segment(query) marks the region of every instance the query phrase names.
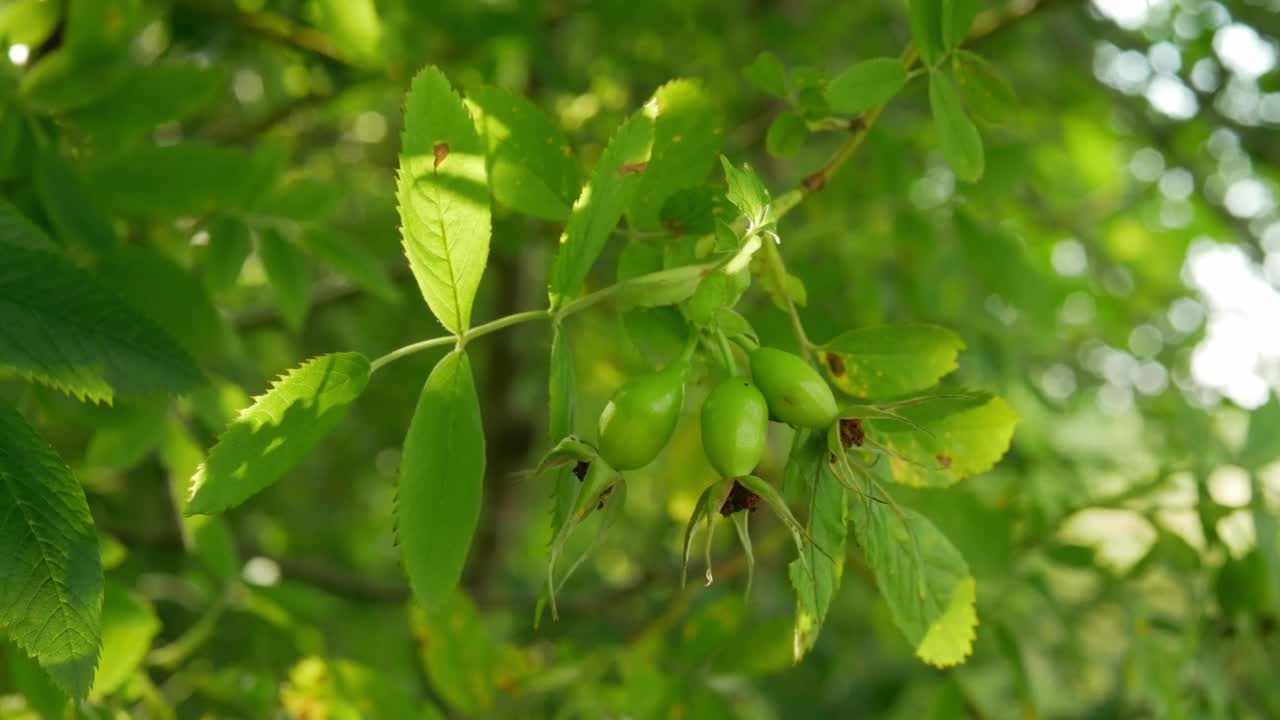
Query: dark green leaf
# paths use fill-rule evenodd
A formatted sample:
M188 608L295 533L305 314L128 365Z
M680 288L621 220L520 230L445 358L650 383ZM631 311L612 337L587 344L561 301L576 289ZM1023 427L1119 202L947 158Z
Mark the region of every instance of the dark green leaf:
M36 190L45 212L57 234L64 240L96 254L107 254L115 246L116 238L110 224L92 199L82 179L71 165L61 156L50 153L41 153L36 159L34 177Z
M345 414L349 405L357 399L368 382L370 362L359 353L337 353L317 357L288 372L272 384L271 388L236 418L222 435L192 479L186 514L215 514L237 505L269 486L304 459Z
M161 327L187 351L198 358L215 356L227 347L227 331L222 318L201 283L188 271L158 252L142 247L127 246L119 249L98 265L97 272L109 288L119 293L144 315Z
M455 350L441 360L425 383L404 443L396 512L396 525L403 561L414 595L429 613L442 610L455 594L481 510L485 465L485 437L470 362L465 352Z
M122 214L163 219L202 215L244 206L264 188L269 186L273 170L268 155L253 155L241 149L192 142L165 146L143 145L110 158L89 168L86 179L102 205Z
M181 393L202 382L202 375L186 353L168 336L114 293L100 285L93 277L52 254L0 242L0 361L0 365L14 368L22 374L82 398L110 401L116 394Z
M270 284L273 299L287 325L296 332L301 330L309 308L312 282L310 270L303 254L273 228L265 228L259 231L258 253Z
M68 120L105 144L113 144L127 138L145 133L162 124L182 120L208 107L227 84L226 75L222 71L202 67L193 63L163 63L136 70L109 94L92 103L69 113Z
M209 228L208 246L203 256L204 260L201 264L209 287L215 292L224 292L234 287L237 283L245 261L252 251L253 243L251 234L247 225L236 217L224 216L215 221Z
M304 231L301 237L302 244L310 253L349 279L357 286L385 301L394 302L399 298L399 293L388 277L383 263L355 237L324 227L313 227Z
M1017 99L1013 89L1004 75L997 67L977 54L962 49L954 52L955 79L965 98L972 113L981 121L990 124L1000 124L1008 121L1016 109Z
M0 598L0 625L11 640L49 672L57 683L73 697L83 698L91 687L99 655L103 578L94 526L83 490L61 458L13 409L0 403L0 509Z

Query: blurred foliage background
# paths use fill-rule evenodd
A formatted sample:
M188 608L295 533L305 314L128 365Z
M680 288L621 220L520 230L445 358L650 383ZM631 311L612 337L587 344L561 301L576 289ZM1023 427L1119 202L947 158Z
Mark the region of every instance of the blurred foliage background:
M393 191L404 90L419 67L438 64L461 89L488 82L530 97L566 131L585 175L618 123L671 77L699 79L725 115L724 154L751 162L779 193L821 167L848 130L794 127L827 77L857 59L899 55L911 38L906 2L655 0L650 2L330 0L11 0L0 11L0 185L6 198L97 277L132 301L197 357L212 384L182 399L93 405L1 375L0 390L55 445L87 488L108 572L103 671L80 713L89 717L1072 717L1277 717L1280 467L1280 219L1276 202L1280 170L1280 5L1274 0L984 0L971 49L990 63L991 82L969 96L987 144L985 177L959 184L938 154L924 83L914 81L885 111L856 157L780 225L788 267L807 287L804 321L818 342L848 328L891 322L935 322L966 339L957 380L1007 397L1022 417L1010 454L995 470L944 492L900 491L954 540L978 579L980 628L973 657L945 673L920 664L896 630L856 552L814 653L793 666L786 530L769 520L757 531L755 588L743 602L744 563L726 527L717 546L717 583L679 588L682 525L713 473L702 458L692 413L661 460L633 477L624 518L562 594L560 623L531 622L545 573L550 488L523 474L545 450L548 327L528 324L471 345L489 444L485 506L461 597L439 618L412 609L393 536L391 511L401 443L420 385L439 353L419 354L388 367L305 465L216 524L184 527L171 500L227 422L277 374L313 355L351 348L371 357L442 332L419 297L400 249ZM559 226L497 210L493 252L475 308L477 322L541 306ZM592 419L621 380L653 363L607 308L572 320L581 417ZM0 717L62 717L59 693L12 647L0 676ZM741 306L768 345L792 346L787 316L756 290ZM750 68L767 51L786 69L785 98L770 95ZM621 240L611 244L590 283L611 283ZM778 477L788 440L780 431L761 474Z

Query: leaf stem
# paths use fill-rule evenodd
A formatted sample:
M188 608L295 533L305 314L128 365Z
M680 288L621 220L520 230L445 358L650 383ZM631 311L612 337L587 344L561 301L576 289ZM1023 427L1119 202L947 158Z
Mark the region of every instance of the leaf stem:
M505 316L473 328L460 336L452 334L428 339L402 346L374 360L371 364L371 373L397 359L428 349L455 344L461 347L468 341L510 326L533 320L550 319L553 314L548 310L534 310Z

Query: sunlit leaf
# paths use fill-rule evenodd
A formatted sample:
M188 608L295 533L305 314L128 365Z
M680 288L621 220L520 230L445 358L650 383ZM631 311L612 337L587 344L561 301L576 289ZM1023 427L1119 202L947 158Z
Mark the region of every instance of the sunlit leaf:
M139 667L151 646L151 642L160 629L160 622L151 605L145 598L124 587L114 583L108 583L105 588L102 612L102 648L100 668L93 685L93 694L98 695L109 695L119 690Z
M718 105L699 82L688 80L673 80L660 87L641 110L653 120L652 150L633 196L629 197L628 218L633 227L645 230L656 230L661 227L660 213L666 200L679 190L696 186L704 182L716 162L724 132L724 120Z
M348 407L362 392L369 378L370 364L363 355L348 352L320 356L306 362L282 376L228 427L192 479L186 514L214 514L238 505L275 482L286 472L304 459L345 414Z
M405 101L406 112L397 187L397 197L405 252L422 293L433 313L446 329L458 334L469 328L472 305L488 257L490 237L490 210L484 146L468 111L443 74L432 66L416 75Z
M1019 417L1004 399L979 393L964 393L941 397L925 402L892 410L908 422L889 419L872 419L867 422L869 438L882 443L892 453L888 458L895 482L915 486L945 486L991 469L1008 450Z
M964 341L950 330L932 325L913 324L863 328L847 331L826 343L820 357L833 383L846 393L860 397L888 397L924 389L933 385L943 376L955 369L957 353L964 348Z

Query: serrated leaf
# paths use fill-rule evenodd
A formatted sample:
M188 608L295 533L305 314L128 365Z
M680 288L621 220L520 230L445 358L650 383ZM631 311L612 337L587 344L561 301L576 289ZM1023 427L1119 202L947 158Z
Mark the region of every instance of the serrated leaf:
M565 229L560 238L560 247L550 274L549 293L553 305L558 305L578 294L590 270L622 216L624 209L639 186L653 144L654 122L643 110L632 115L617 131L606 147L595 167L590 178L575 202Z
M473 301L488 257L491 229L488 183L485 167L485 148L465 106L440 70L429 66L415 77L405 101L406 110L397 184L397 196L404 248L412 270L428 306L445 328L458 335L469 327Z
M961 44L966 38L978 11L978 0L942 0L940 36L944 48L949 50Z
M70 698L65 690L57 685L49 674L41 668L37 662L0 636L0 647L3 651L3 658L6 662L6 682L21 695L28 706L40 720L61 720L66 717Z
M374 0L315 0L311 7L317 16L317 25L328 34L338 52L347 60L363 67L376 68L382 63L382 26Z
M382 262L355 237L324 227L309 227L301 234L301 243L309 253L349 279L358 287L387 302L395 302L399 297L399 293L388 277Z
M934 65L941 56L944 48L942 37L942 26L943 0L910 0L910 21L913 39L919 55L926 65Z
M424 385L404 445L396 512L396 525L403 561L415 598L430 612L443 607L454 594L461 577L481 509L485 469L485 436L470 362L465 352L455 350L440 361Z
M893 453L888 459L896 482L906 485L943 487L991 469L1008 450L1019 417L1003 398L978 393L940 397L931 401L893 409L910 424L890 419L872 419L867 422L869 438L882 444Z
M784 489L791 500L806 509L808 533L830 556L819 553L812 543L803 548L804 559L792 561L789 566L789 577L796 594L796 614L793 635L793 658L798 661L814 647L832 600L840 585L843 573L847 532L847 492L833 472L828 457L826 439L822 433L802 431L795 436L784 476Z
M83 490L63 460L13 409L0 403L0 626L17 646L34 659L54 678L58 685L75 698L84 698L91 686L99 655L103 577L93 522Z
M111 156L106 160L87 167L86 179L101 205L121 214L161 219L199 216L243 206L274 182L275 158L268 153L250 153L242 149L194 142L162 146L145 144Z
M755 87L762 91L778 97L786 96L786 70L780 60L771 52L765 51L759 54L752 63L744 69L743 74Z
M312 283L310 270L303 255L275 229L270 227L259 230L258 253L270 284L272 297L287 326L295 332L301 331L309 309Z
M864 501L851 511L856 537L897 626L920 658L934 667L947 667L961 663L971 653L977 624L976 602L976 584L963 557L950 542L927 518L908 508L892 507L882 502Z
M150 648L153 639L160 629L160 622L151 605L146 599L124 587L114 583L106 583L102 611L102 641L101 666L95 678L92 691L95 696L109 695L121 689L139 667Z
M931 110L942 153L958 178L968 182L976 182L984 173L984 154L981 136L976 127L966 113L958 90L953 81L941 72L935 72L930 75L929 93Z
M275 482L286 472L300 462L341 419L366 386L370 371L369 361L362 354L347 352L319 356L286 373L235 420L220 437L192 479L190 498L184 514L215 514L238 505Z
M808 127L803 117L797 113L789 111L782 113L771 123L766 135L766 149L771 156L778 157L786 157L794 154L802 148L808 135Z
M194 63L161 63L137 69L109 94L91 104L69 112L67 120L105 145L115 144L124 139L148 132L159 125L184 119L208 107L227 85L225 73L217 69L202 67Z
M754 227L766 224L769 220L770 195L762 182L751 167L744 163L741 169L734 167L725 156L721 156L727 187L726 197L748 220Z
M578 166L568 140L561 129L536 105L524 97L500 88L485 85L470 90L467 99L487 147L488 175L495 200L515 211L550 221L564 221L581 186Z
M910 324L861 328L844 332L824 345L820 357L834 385L844 392L857 397L890 397L924 389L933 385L942 377L956 368L956 357L965 346L963 340L950 330L932 325Z
M827 86L824 94L832 112L848 115L857 115L884 104L893 98L908 82L908 72L900 59L885 57L867 60L851 65L834 78Z
M67 160L57 154L46 152L37 156L34 165L34 185L44 211L55 231L63 240L98 254L104 254L114 249L116 238L107 219L91 198L83 180Z
M91 276L56 255L0 242L0 359L0 366L12 367L27 377L80 397L109 402L116 394L181 393L204 381L199 370L183 350L161 330Z
M661 210L666 200L679 190L696 186L704 182L715 163L723 136L723 117L719 107L698 82L680 79L668 82L659 88L641 110L653 120L653 139L647 165L628 204L628 217L633 227L643 230L657 230L661 228Z

